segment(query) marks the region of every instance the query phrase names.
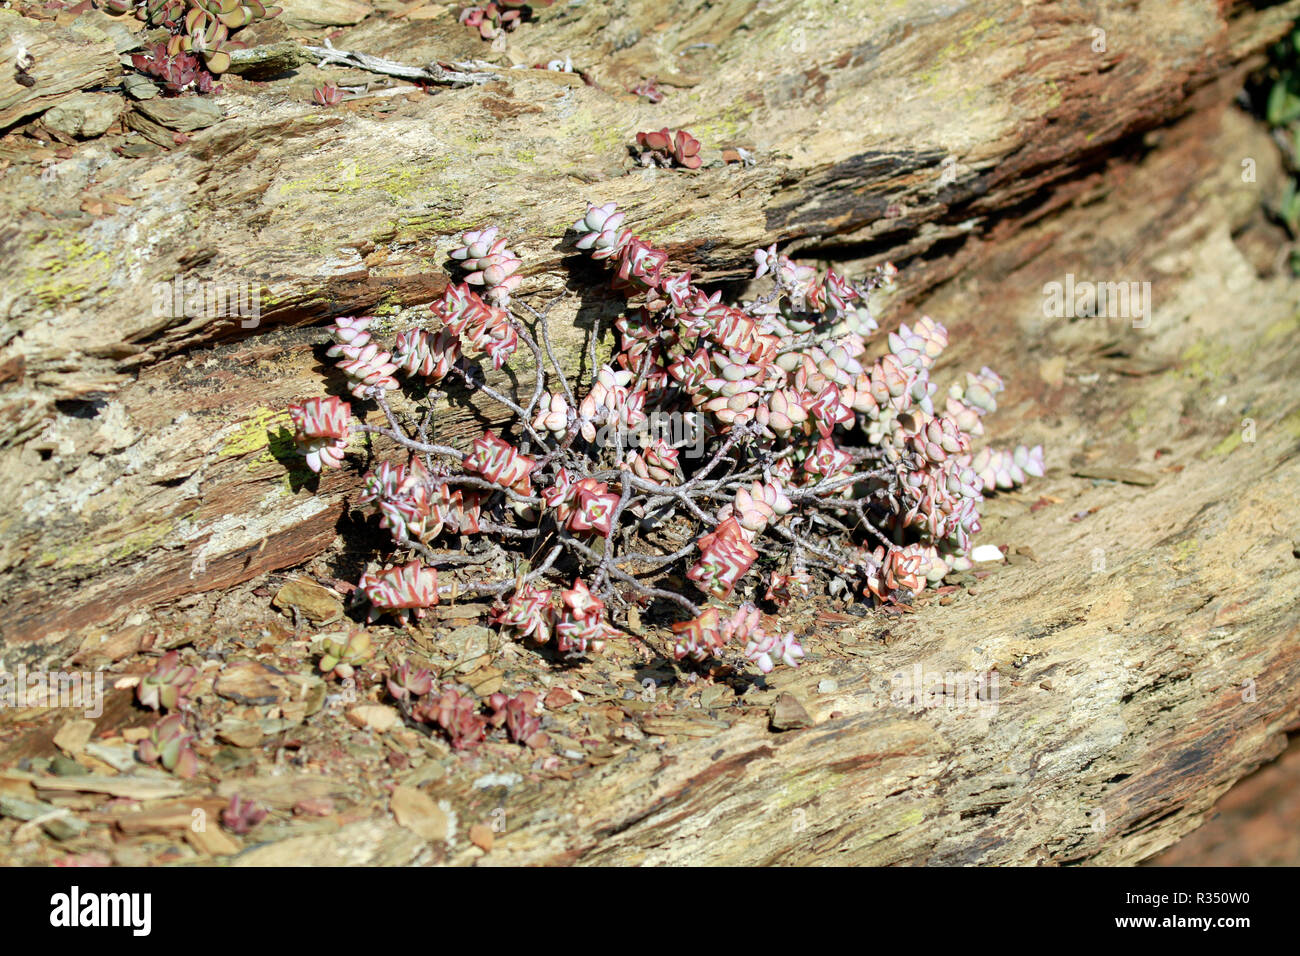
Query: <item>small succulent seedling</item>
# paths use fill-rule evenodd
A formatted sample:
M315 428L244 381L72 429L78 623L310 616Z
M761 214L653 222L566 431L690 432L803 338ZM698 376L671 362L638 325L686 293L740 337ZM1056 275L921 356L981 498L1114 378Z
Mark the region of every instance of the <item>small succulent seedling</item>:
M353 677L356 669L372 656L373 652L369 635L363 630L353 630L345 634L321 637L319 669L327 677L333 677L344 680Z
M344 96L343 91L333 83L327 83L313 90L313 101L318 105L329 107L337 105L343 100Z
M703 163L699 155L701 148L701 143L685 130L670 131L667 127L657 131L640 132L635 135L639 162L644 166L654 166L669 167L675 165L689 169L697 169Z
M442 729L454 748L458 750L473 749L485 739L488 723L487 719L478 712L478 706L472 698L461 695L454 687L446 686L441 695L427 697L413 709L413 717L424 722L435 724Z
M221 821L223 826L231 832L237 835L246 835L267 817L268 811L251 800L244 800L237 794L232 794L229 805L221 811Z
M152 671L144 676L137 688L137 700L144 706L154 710L162 708L173 712L188 706L188 695L192 689L198 673L194 667L181 665L179 652L173 650L165 654Z
M545 740L545 735L541 734L540 696L532 691L524 691L512 698L499 691L489 696L487 703L492 712L489 722L495 727L505 726L511 741L533 747L540 746Z
M167 770L184 779L189 779L195 776L198 770L197 756L192 748L193 737L184 724L180 714L171 714L154 724L148 737L140 741L137 747L137 757L146 764L160 763Z
M629 92L644 99L649 103L656 104L663 101L665 95L658 85L657 79L644 79L635 86L628 89Z
M432 692L434 681L433 673L427 669L414 667L408 662L404 662L387 679L387 688L392 697L396 700L404 703L411 700L417 700Z

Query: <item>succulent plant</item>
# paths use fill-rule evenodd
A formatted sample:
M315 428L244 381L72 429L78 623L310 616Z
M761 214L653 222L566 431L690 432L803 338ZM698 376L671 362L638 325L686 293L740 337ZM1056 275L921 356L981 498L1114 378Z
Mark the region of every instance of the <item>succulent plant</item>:
M689 620L673 624L672 629L676 636L674 647L674 657L679 660L688 657L700 661L719 654L725 645L723 637L719 612L717 608L708 607L698 616Z
M1010 452L985 447L979 450L970 460L969 464L986 488L1010 489L1025 483L1029 476L1042 477L1045 469L1042 446L1035 446L1031 449L1021 444Z
M161 763L164 768L183 779L193 778L198 772L198 759L192 747L194 738L185 726L180 714L171 714L157 721L150 729L149 736L138 743L137 750L138 759L147 764Z
M749 489L738 488L734 502L723 506L718 512L719 520L724 521L733 515L751 540L765 530L775 519L788 513L794 506L779 482L773 481L766 483L755 481Z
M305 456L308 467L315 472L320 472L323 467L340 467L351 432L351 421L352 413L350 403L331 397L306 399L301 404L289 406L289 413L295 428L294 440L300 452Z
M373 652L369 635L361 630L352 630L346 633L325 635L320 639L320 652L321 656L318 666L323 674L343 679L353 677L356 669L372 656Z
M278 16L282 8L262 4L256 0L100 0L98 5L114 13L133 12L150 27L165 27L171 34L165 45L166 54L173 57L183 54L194 54L201 58L208 73L219 75L229 69L231 52L246 45L230 37L231 33L254 21Z
M477 706L473 700L462 695L452 687L446 686L441 695L426 699L413 711L416 717L426 722L437 724L444 732L455 749L462 750L474 748L485 739L488 722L483 716L477 713Z
M639 150L639 161L645 166L656 165L666 167L674 165L689 169L698 169L702 163L699 155L701 147L700 142L684 130L671 131L667 127L657 131L640 132L636 134L636 143Z
M714 531L701 537L698 543L700 557L687 573L687 577L698 585L704 591L716 597L725 598L733 591L738 581L752 566L758 555L750 543L747 533L733 514L719 523Z
M351 393L358 398L366 398L372 388L376 389L391 390L399 387L393 373L398 369L390 352L382 350L375 344L370 344L338 361L338 366L352 382L350 389Z
M327 83L313 90L313 101L318 105L329 107L335 106L342 102L344 95L342 90L333 83Z
M611 522L619 501L619 496L609 491L606 483L598 482L593 479L581 479L575 486L577 503L565 524L570 531L581 534L590 532L605 536L611 533Z
M359 503L374 508L396 551L385 570L363 574L356 592L376 614L421 615L444 595L472 594L495 602L490 619L511 636L554 644L561 654L595 653L617 636L610 610L659 602L683 611L674 627L673 655L700 661L726 652L766 673L780 662L795 666L805 651L791 633L769 632L752 600L762 597L780 607L811 592L814 567L880 603L900 603L968 564L985 496L1044 472L1042 447L999 451L975 446L1004 383L987 367L941 389L932 376L950 338L947 329L926 315L880 338L868 295L897 272L886 263L860 279L795 263L774 245L754 252L755 274L765 288L754 301L726 302L721 291L701 289L690 270L672 269L666 251L633 233L615 203L590 204L574 226L574 245L604 266L630 302L613 323L613 352L606 361L588 360L581 381L566 378L552 349L547 313L520 301L522 266L495 225L464 233L450 256L464 268L464 280L446 285L424 316L393 320L394 345L368 316L337 319L329 352L351 378L353 394L377 404L386 425L362 422L338 399L317 399L294 408L296 438L316 465L339 464L351 432L376 433L403 448L405 462L379 461L365 476ZM414 719L437 724L461 749L481 741L488 723L476 703L451 687L434 696L431 675L400 668L389 676L389 689ZM496 425L464 448L432 442L433 402L453 388L500 407ZM665 129L639 137L642 152L676 164L698 165L698 143ZM490 700L491 720L519 740L533 737L532 710L503 697ZM398 372L429 411L419 421L387 401ZM342 674L366 656L339 646L327 651L322 669ZM502 385L485 366L506 369L522 343L535 361ZM481 539L448 541L455 553L437 553L433 543L443 534ZM657 431L664 419L690 425L670 435ZM749 574L763 554L763 576Z
M154 710L162 708L172 712L185 708L188 704L188 695L192 690L198 673L195 667L180 664L180 651L173 650L164 654L153 670L142 678L136 692L137 700L144 706Z
M641 451L629 452L627 459L627 464L634 474L643 479L661 484L670 485L678 481L679 461L679 451L671 446L662 438L652 438Z
M386 685L392 697L401 703L413 698L418 699L432 692L434 684L434 677L430 669L413 667L409 662L404 662L387 678Z
M166 92L178 94L192 90L201 94L220 92L222 88L215 83L212 73L207 70L197 56L184 52L169 54L166 43L158 43L146 47L144 53L131 54L132 64L136 70L161 81Z
M851 456L839 449L831 438L823 437L818 442L813 452L805 460L804 469L810 475L828 479L844 474L852 464Z
M517 25L530 15L532 6L550 6L555 0L494 0L483 6L472 6L464 8L459 15L459 22L476 30L484 40L491 40L497 37L501 32L515 29Z
M484 286L486 302L504 308L509 302L510 293L517 289L522 280L516 273L522 263L520 259L507 249L505 237L498 238L498 228L494 226L484 230L467 232L462 237L463 245L449 253L467 273L466 283Z
M793 571L789 573L782 573L773 570L770 575L764 596L766 600L772 601L779 607L785 607L796 597L806 597L811 593L812 577L805 571Z
M250 799L246 801L237 794L232 794L229 805L221 811L221 822L226 829L237 835L246 835L267 817L268 811Z
M421 329L413 329L397 334L393 359L406 374L423 378L435 383L441 382L458 363L462 355L459 337L446 330L434 333Z
M561 438L567 433L569 422L570 408L563 394L555 393L548 393L541 402L538 413L532 422L533 429L540 433L549 433L557 438Z
M430 484L431 476L419 457L412 457L410 464L395 466L388 462L381 462L376 469L364 475L364 490L357 500L360 505L373 504L381 516L380 527L389 529L396 543L424 540L438 532L433 529L435 502Z
M722 622L720 629L721 640L725 645L743 644L743 655L757 666L762 674L773 671L777 659L795 668L805 653L792 632L783 635L767 634L761 625L761 612L752 603L744 603L730 617Z
M644 79L633 87L629 88L628 92L632 94L643 98L650 103L656 104L662 101L665 95L658 85L657 81L653 79Z
M521 582L517 585L505 606L494 611L491 616L492 621L502 627L509 628L519 637L530 638L542 645L550 641L555 623L555 615L552 603L552 591Z
M517 334L504 307L509 295L496 304L490 304L470 289L466 283L446 286L441 298L430 306L434 316L451 336L468 338L471 345L488 353L496 368L500 368L518 346ZM513 277L497 291L515 287L517 277ZM472 273L469 283L475 275L488 275L487 271ZM477 244L468 242L466 249ZM476 264L483 259L472 259Z
M512 445L499 438L489 430L473 443L472 453L464 459L464 466L467 472L480 474L485 480L504 488L511 489L524 496L532 495L531 475L536 466L536 460L522 454Z
M620 254L624 245L633 238L630 230L621 229L625 216L612 202L598 206L589 203L586 214L573 227L582 235L574 244L576 248L588 252L593 259L599 260L611 258Z
M555 628L558 650L562 653L599 653L608 639L614 636L615 632L604 620L605 603L596 595L591 592L586 582L577 577L572 588L559 590L559 596L562 606L561 616Z
M529 746L539 746L546 738L541 732L541 720L536 712L539 708L540 696L530 691L524 691L513 697L498 692L491 695L487 702L493 712L489 720L492 725L498 727L504 724L511 741Z
M419 560L413 560L405 564L372 573L363 574L358 584L358 590L371 604L369 620L374 621L382 612L397 613L400 618L407 610L417 619L422 618L427 609L439 604L437 569L422 565ZM346 658L339 658L345 663L352 663Z

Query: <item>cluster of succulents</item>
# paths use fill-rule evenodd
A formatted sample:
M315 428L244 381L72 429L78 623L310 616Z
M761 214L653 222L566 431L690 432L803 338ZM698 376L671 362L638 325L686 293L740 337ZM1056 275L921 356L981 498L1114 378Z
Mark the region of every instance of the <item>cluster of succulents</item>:
M675 131L664 128L658 131L648 131L638 132L635 137L638 160L643 166L670 167L674 165L689 169L698 169L702 163L700 156L701 143L686 131L679 129Z
M175 54L169 53L165 42L146 47L145 52L132 54L131 59L135 69L160 81L167 93L178 94L192 90L200 94L220 93L221 87L215 82L212 74L194 54L182 52Z
M168 60L188 55L202 60L204 70L210 75L219 75L229 69L231 51L243 48L245 44L232 38L232 33L255 21L278 16L282 8L262 4L259 0L101 0L100 6L112 13L132 13L150 27L167 29L170 35L161 51ZM199 92L208 92L199 85Z
M902 604L949 573L969 567L984 495L1044 474L1042 448L975 448L1004 383L989 368L966 374L941 392L930 373L949 342L945 327L925 315L880 339L869 293L895 274L885 265L858 282L794 262L771 247L755 252L755 277L771 286L755 299L729 304L672 266L666 253L632 233L615 204L591 205L574 226L573 245L607 267L630 303L616 323L615 351L582 382L572 382L553 355L547 315L518 300L520 262L495 226L467 233L452 255L467 273L397 335L392 350L372 338L372 319L340 317L329 328L352 397L376 405L386 424L366 424L351 417L351 404L336 397L309 399L292 407L296 441L313 470L342 465L353 433L379 433L402 448L408 460L375 464L357 503L372 508L396 548L387 566L365 572L354 594L372 613L421 614L448 594L497 598L491 620L508 635L572 655L598 652L619 634L613 620L639 605L673 613L671 654L680 661L719 659L766 673L779 663L795 667L805 652L795 635L765 627L758 601L780 608L811 593L818 580L847 584L877 604ZM502 723L516 740L533 736L532 705L497 702L490 719L454 687L434 696L432 674L397 672L388 687L414 719L438 725L459 748L473 745ZM506 423L459 449L430 441L431 405L417 427L402 422L387 400L402 379L418 384L421 401L434 402L447 379L501 405ZM533 357L531 385L508 394L489 385L481 360L503 369L521 348ZM664 414L690 422L699 442L642 433L646 420ZM503 578L510 549L523 547L531 557ZM671 532L682 546L651 545L647 530ZM350 662L340 646L321 663L326 671ZM479 538L480 547L464 551L464 537ZM661 584L676 572L688 583Z
M417 682L419 692L396 674L388 682L389 691L416 721L438 727L456 750L470 750L483 742L491 730L504 727L509 741L533 748L543 745L547 739L541 728L542 703L538 694L525 690L512 697L502 692L493 693L484 701L478 701L449 684L443 686L440 693L434 693L432 677L427 671L420 671ZM484 704L489 712L482 712Z
M459 22L477 31L483 40L493 40L503 32L513 30L530 13L533 5L550 6L555 0L493 0L485 5L464 7L459 15Z
M545 739L541 731L540 696L530 691L523 691L512 698L499 691L489 696L487 703L492 712L488 722L495 727L505 726L509 739L513 742L532 747L538 747Z

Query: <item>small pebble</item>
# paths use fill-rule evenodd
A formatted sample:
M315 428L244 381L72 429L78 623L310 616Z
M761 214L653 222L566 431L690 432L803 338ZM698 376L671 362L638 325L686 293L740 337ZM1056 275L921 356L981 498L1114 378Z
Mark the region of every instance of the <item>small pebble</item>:
M838 684L835 680L827 678L820 681L817 689L819 694L825 695L835 693L838 689Z
M477 846L485 852L490 852L494 844L494 835L492 829L488 826L484 824L475 824L469 828L469 838L472 843Z

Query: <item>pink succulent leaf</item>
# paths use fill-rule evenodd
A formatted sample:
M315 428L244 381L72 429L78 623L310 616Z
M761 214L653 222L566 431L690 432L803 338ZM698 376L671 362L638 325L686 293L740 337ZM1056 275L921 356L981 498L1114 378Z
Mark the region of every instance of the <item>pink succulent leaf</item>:
M295 429L294 440L299 452L305 456L311 471L320 472L323 467L340 467L351 431L351 405L335 397L331 397L306 399L301 404L289 406L289 414Z
M705 535L699 539L700 559L687 571L687 577L708 593L720 598L729 596L739 580L757 560L758 554L748 541L748 534L733 515L721 522L714 532Z
M536 466L536 460L519 452L514 446L499 438L489 430L473 443L473 452L463 460L466 471L481 475L486 480L504 488L509 488L524 496L533 494L530 477Z
M364 573L358 583L358 589L371 604L371 620L384 612L396 612L400 615L408 610L417 618L422 618L427 609L438 604L439 598L436 568L423 566L417 559L404 564L374 573Z
M550 640L555 622L555 617L552 605L552 591L526 584L516 588L511 597L504 607L494 611L491 617L492 621L500 626L511 630L521 637L530 638L543 645Z
M430 693L433 687L433 674L429 669L413 667L409 662L404 662L388 677L386 683L389 693L395 700L404 701L411 699L418 699Z
M674 647L674 657L679 660L689 657L697 661L703 661L720 653L725 644L718 609L709 606L699 616L690 620L673 624L672 629L676 636Z

